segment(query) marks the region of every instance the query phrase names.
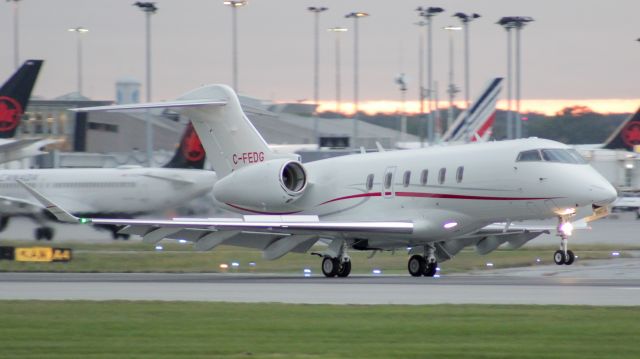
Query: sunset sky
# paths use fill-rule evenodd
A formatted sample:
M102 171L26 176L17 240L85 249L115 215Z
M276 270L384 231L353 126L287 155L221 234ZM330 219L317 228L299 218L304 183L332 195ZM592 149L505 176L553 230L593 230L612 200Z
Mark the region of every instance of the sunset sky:
M482 17L471 23L471 97L478 93L489 78L506 75L506 32L494 23L502 16L532 16L535 20L522 31L522 109L552 114L567 106L584 105L600 112L633 112L640 104L640 30L638 23L640 0L599 1L594 0L532 1L495 0L450 0L426 4L412 1L331 0L321 1L291 0L250 0L248 6L238 9L240 93L272 101L310 101L313 97L313 15L305 9L309 6L327 6L329 10L321 14L320 94L322 109L335 110L335 69L334 34L326 32L326 28L338 26L352 27L354 21L343 16L353 11L369 12L371 16L360 20L360 109L369 112L395 112L401 109L400 92L393 80L401 72L408 77L407 112L418 111L418 43L421 29L413 24L419 20L415 8L420 5L445 7L446 12L434 18L434 79L438 81L440 105L445 107L448 72L448 41L443 26L459 24L452 14L459 11L480 13ZM133 0L21 0L19 4L20 59L41 58L46 62L34 93L44 98L52 98L76 90L76 37L67 28L81 26L91 31L83 36L84 59L84 94L93 99L114 100L116 79L127 77L144 81L144 14L132 5ZM218 0L158 0L159 12L153 16L153 101L172 99L193 88L208 83L231 83L231 9ZM4 79L13 72L13 4L2 0L0 7L0 78ZM353 32L342 33L342 97L347 113L353 98ZM455 34L455 84L463 88L462 32ZM456 100L465 98L461 92Z

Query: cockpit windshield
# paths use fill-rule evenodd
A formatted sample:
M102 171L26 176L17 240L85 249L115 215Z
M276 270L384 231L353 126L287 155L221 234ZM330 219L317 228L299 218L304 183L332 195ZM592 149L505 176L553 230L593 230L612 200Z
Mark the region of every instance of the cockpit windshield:
M574 149L536 149L520 152L516 160L518 162L531 162L535 161L539 162L543 161L547 162L551 162L573 164L587 164L586 160Z

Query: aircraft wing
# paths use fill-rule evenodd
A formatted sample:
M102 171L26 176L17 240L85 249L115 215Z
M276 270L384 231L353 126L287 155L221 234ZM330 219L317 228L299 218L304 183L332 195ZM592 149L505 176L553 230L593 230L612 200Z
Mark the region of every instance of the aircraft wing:
M224 243L239 246L261 248L266 259L275 259L291 251L306 251L322 236L336 237L343 233L374 233L409 234L413 232L414 224L410 221L321 221L318 216L308 215L251 215L240 218L185 218L163 219L118 219L96 218L78 218L57 205L21 180L17 181L60 221L72 223L87 223L99 225L124 226L121 233L141 235L146 243L156 243L165 238L183 239L195 242L195 249L207 250Z

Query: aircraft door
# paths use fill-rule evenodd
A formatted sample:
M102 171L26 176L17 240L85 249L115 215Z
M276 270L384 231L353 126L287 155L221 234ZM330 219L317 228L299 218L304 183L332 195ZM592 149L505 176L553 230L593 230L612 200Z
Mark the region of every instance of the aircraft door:
M397 166L391 166L386 168L383 178L382 183L382 194L384 198L392 198L395 196L394 183L394 179Z

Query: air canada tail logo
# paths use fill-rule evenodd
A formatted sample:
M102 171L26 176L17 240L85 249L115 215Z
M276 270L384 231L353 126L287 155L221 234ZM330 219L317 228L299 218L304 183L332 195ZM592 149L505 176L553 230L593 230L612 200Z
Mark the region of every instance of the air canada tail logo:
M20 104L14 99L9 97L4 96L0 96L0 132L6 132L11 131L17 127L22 113L22 108Z
M202 160L205 156L205 152L200 140L191 123L189 123L187 128L186 133L182 142L181 149L184 156L189 162L197 162Z
M640 144L640 121L631 121L621 130L621 136L625 144L630 147L633 147Z

